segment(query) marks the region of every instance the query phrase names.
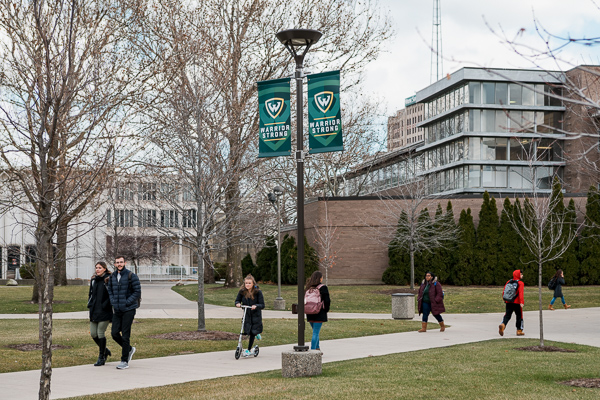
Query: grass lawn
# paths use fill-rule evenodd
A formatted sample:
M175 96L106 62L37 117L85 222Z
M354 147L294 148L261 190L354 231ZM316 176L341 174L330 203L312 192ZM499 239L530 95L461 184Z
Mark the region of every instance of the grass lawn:
M165 333L183 331L196 331L198 321L187 319L145 319L134 321L131 340L132 345L137 347L135 357L139 359L193 353L231 350L233 356L238 339L217 341L197 340L181 341L151 338L151 336ZM41 350L25 352L5 347L12 344L37 343L38 337L38 320L2 320L0 327L0 373L37 369L41 368ZM71 346L67 349L58 349L53 351L53 368L95 363L98 353L98 348L89 335L89 322L84 320L54 320L53 325L53 345ZM321 340L355 337L417 330L421 323L410 321L386 320L332 320L323 327L321 334ZM297 337L297 319L265 319L263 338L259 343L261 347L294 343ZM207 330L215 330L238 333L241 326L240 319L207 320ZM120 347L109 337L107 346L114 352L108 361L118 361L120 354ZM310 340L312 333L308 324L304 336ZM107 333L110 337L110 325Z
M18 286L14 287L4 286L0 286L0 314L19 314L38 313L38 305L30 302L32 295L33 286ZM61 312L87 311L87 299L89 290L89 286L85 285L69 285L67 286L58 286L54 288L54 299L53 312Z
M330 295L332 300L331 307L331 312L391 313L391 293L400 290L405 290L409 287L379 285L358 286L329 286ZM501 298L502 292L502 287L472 287L444 286L445 296L444 301L447 313L477 313L504 312L505 308L504 303ZM566 286L562 288L567 302L573 308L600 307L600 288L596 286L580 286L572 287ZM227 306L233 306L238 289L232 288L223 288L221 284L205 285L205 303ZM525 287L525 311L538 310L538 287ZM277 285L261 284L260 287L263 293L267 309L272 309L274 300L277 296ZM286 309L291 310L291 304L297 302L297 286L283 285L282 290L282 297L286 300ZM197 299L197 284L188 285L173 287L174 291L193 301ZM550 302L553 292L544 287L542 293L545 308Z
M249 396L257 398L282 399L313 399L317 398L336 399L463 399L526 399L530 400L565 399L597 399L600 394L600 389L583 389L557 384L573 378L598 378L597 360L600 355L600 348L553 342L546 344L576 350L576 353L552 353L517 351L518 347L538 344L536 339L504 339L464 345L324 364L322 375L308 378L281 378L281 371L275 371L145 389L141 389L77 398L82 399L107 400L117 398L121 400L164 399L237 399Z

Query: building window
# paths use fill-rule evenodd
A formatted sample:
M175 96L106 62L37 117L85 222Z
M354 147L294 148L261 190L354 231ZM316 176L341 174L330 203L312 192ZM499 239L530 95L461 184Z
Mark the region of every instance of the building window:
M114 221L115 227L134 227L134 210L114 210ZM108 219L110 222L110 214L108 214Z
M155 210L148 210L150 209L145 210L141 209L143 210L138 210L138 227L156 227L157 221L157 211Z
M170 228L174 228L178 227L178 212L174 210L161 210L161 227Z
M138 200L156 200L156 183L139 183L138 186Z
M184 210L183 213L183 219L182 223L184 228L194 228L196 227L197 217L197 211L194 209L190 209L188 210Z
M481 181L480 183L481 175L481 167L478 165L471 165L470 167L469 165L468 187L471 188L477 188L481 187Z

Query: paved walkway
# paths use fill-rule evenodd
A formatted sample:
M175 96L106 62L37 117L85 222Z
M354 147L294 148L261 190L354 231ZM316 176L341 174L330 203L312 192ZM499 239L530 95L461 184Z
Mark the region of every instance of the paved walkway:
M119 371L115 369L117 362L111 362L101 368L88 365L53 369L51 398L56 399L90 394L157 386L281 369L281 353L292 349L294 344L264 347L257 358L235 360L233 346L230 351L183 355L149 359L132 360L129 370ZM324 363L469 343L498 338L497 327L502 317L499 313L483 314L444 314L445 323L452 326L443 333L433 330L423 334L412 332L381 335L377 336L321 341ZM600 347L600 308L544 311L544 331L546 340L576 343ZM144 285L143 303L136 318L196 318L195 303L188 301L171 291L168 285ZM13 400L37 398L40 372L37 370L0 374L0 397ZM240 318L239 310L231 307L206 306L207 318ZM525 312L526 338L539 338L538 312ZM392 319L390 314L354 314L330 313L330 318ZM264 318L292 318L291 312L265 311ZM56 314L55 318L87 318L87 313ZM516 338L513 318L503 338ZM125 374L127 379L114 379Z

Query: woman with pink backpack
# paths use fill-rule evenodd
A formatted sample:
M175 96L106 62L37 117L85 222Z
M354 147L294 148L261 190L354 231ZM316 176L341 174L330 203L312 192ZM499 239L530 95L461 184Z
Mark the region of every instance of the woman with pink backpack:
M313 330L313 333L311 343L311 350L320 350L320 345L319 340L320 332L323 322L327 322L327 314L330 308L330 298L327 286L322 284L323 276L320 271L314 271L306 285L305 290L305 312L307 316L307 320L310 324Z

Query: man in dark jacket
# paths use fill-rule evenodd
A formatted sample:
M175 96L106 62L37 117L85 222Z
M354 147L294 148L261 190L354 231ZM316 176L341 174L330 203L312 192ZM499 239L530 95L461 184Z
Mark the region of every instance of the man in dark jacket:
M503 296L506 289L506 285L512 281L517 281L517 287L516 296L513 301L505 301L506 305L506 311L502 322L499 326L499 334L503 337L506 326L511 318L512 313L514 312L516 316L516 320L517 336L524 336L523 327L523 317L524 295L524 282L522 281L523 275L521 270L515 270L513 273L513 279L508 281L505 285Z
M125 268L125 260L123 256L118 256L115 260L115 271L110 277L107 287L113 311L112 328L111 333L112 337L122 348L121 362L116 369L125 369L129 367L128 364L131 360L136 348L130 346L130 338L131 328L137 308L141 299L141 287L139 279L137 275Z

